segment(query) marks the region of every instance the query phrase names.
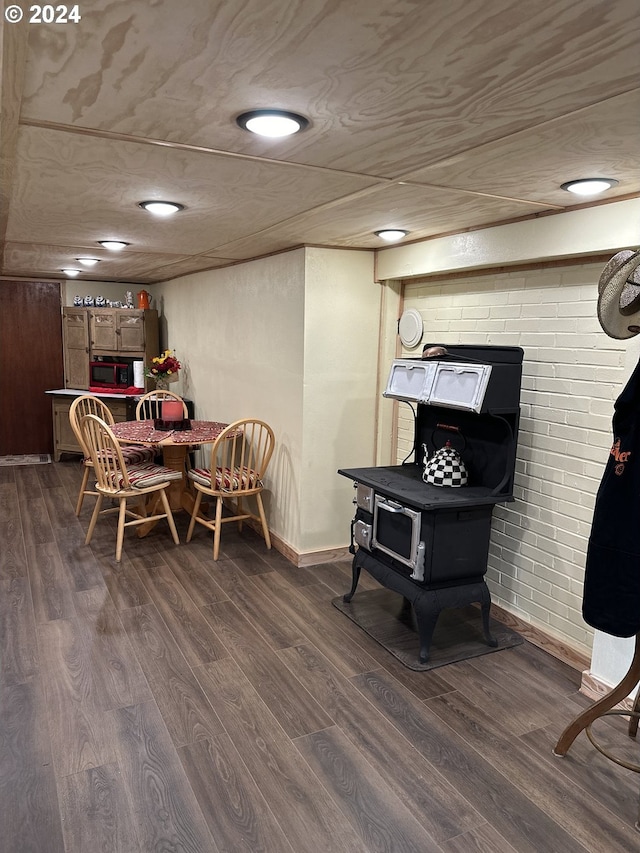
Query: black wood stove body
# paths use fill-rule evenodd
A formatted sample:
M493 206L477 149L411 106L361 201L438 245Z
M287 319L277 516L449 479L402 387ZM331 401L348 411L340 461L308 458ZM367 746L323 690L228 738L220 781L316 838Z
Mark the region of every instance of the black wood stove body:
M423 349L441 353L432 358L394 360L384 396L412 403L416 408L413 462L395 466L341 469L338 473L354 481L356 512L351 524L352 588L343 600L349 602L355 594L362 567L386 587L404 595L404 607L413 606L419 635L421 664L427 662L433 633L440 611L480 601L484 637L491 646L496 644L489 631L490 594L485 581L493 508L498 503L512 501L518 427L523 350L517 347L428 344ZM424 462L448 441L458 451L468 474L467 484L459 487L431 485L422 481Z

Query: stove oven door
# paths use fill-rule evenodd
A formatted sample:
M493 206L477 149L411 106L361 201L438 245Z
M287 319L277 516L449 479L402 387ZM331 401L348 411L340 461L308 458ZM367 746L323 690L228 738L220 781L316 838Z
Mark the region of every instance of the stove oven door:
M425 547L420 537L422 512L375 493L374 504L372 539L372 549L381 551L412 570L411 576L421 580L424 572L424 559Z

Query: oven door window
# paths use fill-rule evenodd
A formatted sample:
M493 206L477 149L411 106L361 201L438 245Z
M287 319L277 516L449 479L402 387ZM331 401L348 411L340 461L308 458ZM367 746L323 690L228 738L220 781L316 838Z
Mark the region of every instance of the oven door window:
M396 502L376 494L374 501L374 516L372 546L388 554L409 567L415 568L417 564L421 514L417 511L404 506Z

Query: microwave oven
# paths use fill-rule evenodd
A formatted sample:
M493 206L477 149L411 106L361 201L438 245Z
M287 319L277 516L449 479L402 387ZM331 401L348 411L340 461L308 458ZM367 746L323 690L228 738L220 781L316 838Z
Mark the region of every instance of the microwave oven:
M97 387L119 389L130 387L133 383L133 369L132 364L122 363L115 363L103 361L95 361L90 363L90 387Z

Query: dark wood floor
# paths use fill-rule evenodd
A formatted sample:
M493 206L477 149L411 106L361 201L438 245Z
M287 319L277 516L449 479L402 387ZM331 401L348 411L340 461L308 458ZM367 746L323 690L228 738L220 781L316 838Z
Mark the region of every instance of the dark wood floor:
M213 563L211 534L199 527L191 544L184 544L185 518L177 517L183 545L174 546L164 523L144 540L127 531L122 564L114 563L115 533L112 521L100 521L91 547L83 545L92 500L77 520L73 512L80 475L79 461L71 457L56 464L0 469L0 850L4 853L191 852L356 853L360 851L525 853L640 851L640 833L635 830L640 777L600 756L582 732L565 759L552 756L552 747L566 724L588 703L578 692L579 674L528 644L423 673L406 669L329 603L349 587L349 564L330 564L296 570L252 532L224 528L222 559ZM627 737L620 717L598 722L600 740L637 761L637 743ZM364 577L361 589L377 586Z

